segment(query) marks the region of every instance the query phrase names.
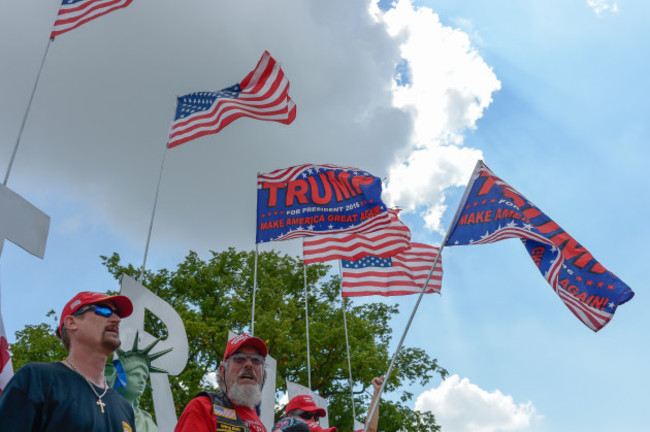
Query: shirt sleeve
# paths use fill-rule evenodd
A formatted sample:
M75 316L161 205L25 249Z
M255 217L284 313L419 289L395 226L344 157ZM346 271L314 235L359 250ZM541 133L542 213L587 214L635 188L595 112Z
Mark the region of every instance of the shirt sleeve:
M210 400L208 397L200 396L190 401L183 411L173 432L214 432L216 429L216 418L212 412L212 405Z

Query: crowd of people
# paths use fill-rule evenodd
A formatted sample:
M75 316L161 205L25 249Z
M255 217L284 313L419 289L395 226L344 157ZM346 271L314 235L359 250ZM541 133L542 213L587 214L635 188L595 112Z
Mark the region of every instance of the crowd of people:
M121 319L129 316L134 308L128 297L119 295L111 296L94 292L81 292L71 299L63 308L57 333L69 355L63 361L51 363L29 363L19 369L0 395L0 432L58 432L66 430L104 432L134 432L141 423L134 417L134 408L137 404L137 395L131 399L136 401L134 405L108 385L105 376L105 367L108 357L120 347L119 326ZM309 395L300 395L293 398L287 404L284 417L268 431L259 418L259 407L262 400L262 389L266 380L265 361L268 351L264 341L256 337L244 334L229 340L217 372L218 392L200 392L184 409L175 428L175 432L213 432L218 431L257 432L336 432L336 427L322 428L319 422L327 414ZM384 378L378 377L371 380L374 391L372 404L376 401ZM378 414L377 408L367 428L368 432L377 432ZM140 369L151 368L145 357L141 356Z

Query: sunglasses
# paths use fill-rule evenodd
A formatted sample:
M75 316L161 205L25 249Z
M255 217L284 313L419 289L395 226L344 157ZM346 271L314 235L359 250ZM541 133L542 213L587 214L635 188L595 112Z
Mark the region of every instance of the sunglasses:
M249 355L242 353L237 353L230 356L227 360L231 360L238 365L242 365L246 363L247 359L250 359L252 364L255 366L260 366L264 365L265 361L264 357L258 354L253 354Z
M95 314L107 318L111 317L113 313L119 316L119 313L114 309L110 307L103 305L88 305L90 306L83 307L78 310L71 315L77 316L94 309Z
M312 419L317 422L319 421L320 416L314 413L308 412L304 412L298 415L300 417L306 420L310 420Z

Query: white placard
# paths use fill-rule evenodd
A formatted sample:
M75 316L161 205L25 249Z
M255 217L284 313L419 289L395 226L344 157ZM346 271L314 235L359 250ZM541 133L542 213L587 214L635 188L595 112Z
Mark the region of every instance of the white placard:
M1 254L4 239L8 239L28 252L40 258L43 258L50 225L50 217L23 198L5 186L0 183L0 252Z
M153 354L171 347L172 351L153 361L151 365L168 371L170 375L179 375L187 364L189 349L185 327L179 315L169 304L131 277L123 274L121 282L121 294L127 296L132 301L134 309L130 316L122 320L120 327L120 338L122 342L122 349L127 350L131 348L137 331L138 337L138 347L144 347L153 342L156 338L144 330L145 309L157 317L167 327L168 336L155 345ZM160 432L172 432L177 422L172 394L170 388L167 374L151 373L151 379L152 391L157 425Z

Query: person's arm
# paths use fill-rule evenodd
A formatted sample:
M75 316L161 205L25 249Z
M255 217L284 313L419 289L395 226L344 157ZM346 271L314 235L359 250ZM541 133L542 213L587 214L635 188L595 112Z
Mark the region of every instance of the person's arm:
M379 411L379 406L376 408L372 419L369 420L370 412L374 403L378 399L380 389L383 383L384 377L374 377L371 382L374 389L373 395L368 414L366 418L366 422L370 422L368 427L367 432L377 432L378 425Z

